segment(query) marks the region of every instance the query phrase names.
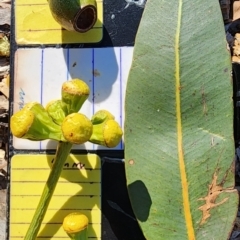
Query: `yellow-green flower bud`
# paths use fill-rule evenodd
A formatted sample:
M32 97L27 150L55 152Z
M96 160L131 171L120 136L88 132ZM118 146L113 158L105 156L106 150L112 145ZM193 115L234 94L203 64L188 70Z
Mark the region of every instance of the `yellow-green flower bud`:
M94 124L93 127L93 133L90 139L89 140L90 142L101 145L111 148L115 147L120 143L123 133L121 128L117 122L115 120L111 119L109 120L107 120L99 124Z
M51 118L41 104L34 102L25 105L23 109L13 115L10 120L10 124L11 130L13 135L19 138L23 138L36 141L50 139L60 141L65 141L65 140L62 134L61 127L54 123Z
M13 135L19 138L21 138L26 134L33 123L34 119L34 114L30 111L26 109L22 109L16 113L11 117L10 124L11 130Z
M90 92L90 90L87 84L83 81L79 79L73 79L62 84L62 95L63 111L64 109L66 115L76 112L78 112L85 101L88 97Z
M64 218L63 224L63 228L70 238L70 239L79 240L86 240L88 239L87 230L89 221L87 217L85 215L78 212L74 212L72 213L71 213Z
M62 101L60 100L54 100L52 101L51 101L46 105L46 109L49 115L53 120L56 124L61 125L63 120L65 117L65 113L62 108Z
M114 120L109 120L105 122L103 134L105 143L107 147L111 148L115 147L120 143L123 133L121 128L118 123Z
M100 110L98 111L93 115L91 120L93 124L93 125L102 123L103 122L107 120L111 120L110 119L114 120L114 116L109 112L106 110Z
M62 123L62 131L63 135L68 142L75 144L82 144L88 141L92 134L92 122L84 115L80 113L73 113L67 116L66 116Z

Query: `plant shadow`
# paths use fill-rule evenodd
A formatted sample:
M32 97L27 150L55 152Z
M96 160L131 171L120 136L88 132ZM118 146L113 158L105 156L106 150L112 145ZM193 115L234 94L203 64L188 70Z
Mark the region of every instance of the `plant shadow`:
M99 166L101 161L98 158L96 162L89 160L88 155L70 155L67 160L65 164L53 197L57 199L58 205L62 206L58 208L53 207L49 207L48 211L55 211L52 217L46 222L44 222L44 227L39 233L38 237L43 238L49 238L50 239L57 234L59 237L62 233L57 233L62 227L62 223L65 216L72 212L81 212L86 215L89 219L89 229L88 231L89 237L97 237L101 232L101 228L99 224L101 221L100 205L101 201L101 174ZM54 160L54 155L48 157L48 163L51 168Z
M145 185L141 180L138 180L128 185L128 190L131 200L134 212L136 217L139 221L143 222L147 221L152 203L152 201L149 193L148 190Z
M102 166L102 223L104 227L102 234L102 239L121 240L143 240L147 239L144 236L132 209L129 197L126 183L126 179L124 163L115 163L105 162ZM131 189L137 190L141 190L144 188L142 183L138 182L130 186ZM146 219L148 210L145 209L144 213L140 214L141 218ZM150 209L150 204L148 204L148 205ZM150 196L147 198L150 199ZM145 194L147 193L145 190Z
M119 76L119 68L116 54L112 44L111 39L109 35L104 26L103 27L103 32L104 42L107 42L107 46L102 47L102 41L98 43L70 44L63 44L63 53L68 73L68 79L79 78L86 82L90 88L90 96L87 100L92 104L99 104L105 101L112 96L114 83L118 80ZM62 30L62 41L65 42L69 39L69 32ZM74 33L79 35L82 33Z

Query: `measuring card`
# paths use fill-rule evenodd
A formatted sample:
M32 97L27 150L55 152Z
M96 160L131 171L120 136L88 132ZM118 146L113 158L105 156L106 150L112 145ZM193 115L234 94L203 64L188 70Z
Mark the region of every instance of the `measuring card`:
M15 0L15 32L16 40L17 44L21 45L38 44L52 44L75 43L91 43L98 42L102 39L103 17L103 5L102 0L96 0L97 4L98 14L98 18L96 23L92 29L86 33L80 34L73 32L68 31L62 28L53 18L50 11L47 0Z
M70 155L65 164L60 178L50 203L37 239L68 239L62 227L62 219L68 214L75 211L79 211L85 214L89 220L89 226L88 230L89 238L97 239L101 239L101 199L101 166L99 157L93 153L86 155ZM9 239L14 240L23 239L30 223L38 203L51 167L54 155L32 154L27 155L19 154L12 157L11 162L11 179L10 220L9 225L10 233Z
M13 7L13 23L14 29L12 33L11 54L11 112L13 113L23 108L26 103L36 101L45 106L49 101L61 98L61 86L63 82L75 78L79 78L85 81L90 88L90 95L80 111L90 118L98 110L105 109L111 112L122 128L124 127L124 102L127 79L132 60L134 40L142 13L145 1L105 0L97 0L98 19L95 25L89 32L81 34L64 30L53 18L50 12L47 0L16 0L11 2ZM120 239L113 225L103 218L104 210L105 203L109 204L119 211L118 206L102 198L108 195L107 181L103 187L102 182L102 169L104 157L123 158L124 140L116 148L110 149L90 143L73 146L73 150L65 164L64 168L38 235L37 240L44 239L60 240L69 238L61 226L64 217L70 212L79 211L87 215L89 219L89 239ZM44 141L38 142L20 139L13 137L10 146L11 167L10 173L9 210L9 230L7 239L14 240L23 240L37 205L51 168L57 142L51 141ZM133 240L131 233L127 234ZM110 172L106 172L106 178Z

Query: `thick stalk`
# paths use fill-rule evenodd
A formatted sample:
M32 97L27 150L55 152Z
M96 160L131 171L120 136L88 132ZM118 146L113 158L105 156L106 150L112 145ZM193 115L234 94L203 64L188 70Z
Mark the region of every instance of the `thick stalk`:
M59 142L56 152L55 157L54 163L51 170L50 174L43 190L41 198L34 215L25 237L24 240L35 240L36 238L42 223L44 217L53 194L59 178L63 168L65 162L70 152L72 145L71 143L67 142Z

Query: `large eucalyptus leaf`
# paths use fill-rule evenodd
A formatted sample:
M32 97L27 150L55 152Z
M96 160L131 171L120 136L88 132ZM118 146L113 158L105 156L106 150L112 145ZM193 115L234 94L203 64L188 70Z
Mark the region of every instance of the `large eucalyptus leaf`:
M199 1L182 0L176 1L154 0L148 0L144 11L135 42L133 61L129 75L127 87L125 107L126 112L125 127L125 155L127 180L130 198L134 211L146 238L150 240L192 240L196 239L209 240L226 240L229 236L237 212L238 196L234 188L234 175L233 162L234 156L232 88L230 55L227 49L219 1L215 0L209 1L205 0Z

